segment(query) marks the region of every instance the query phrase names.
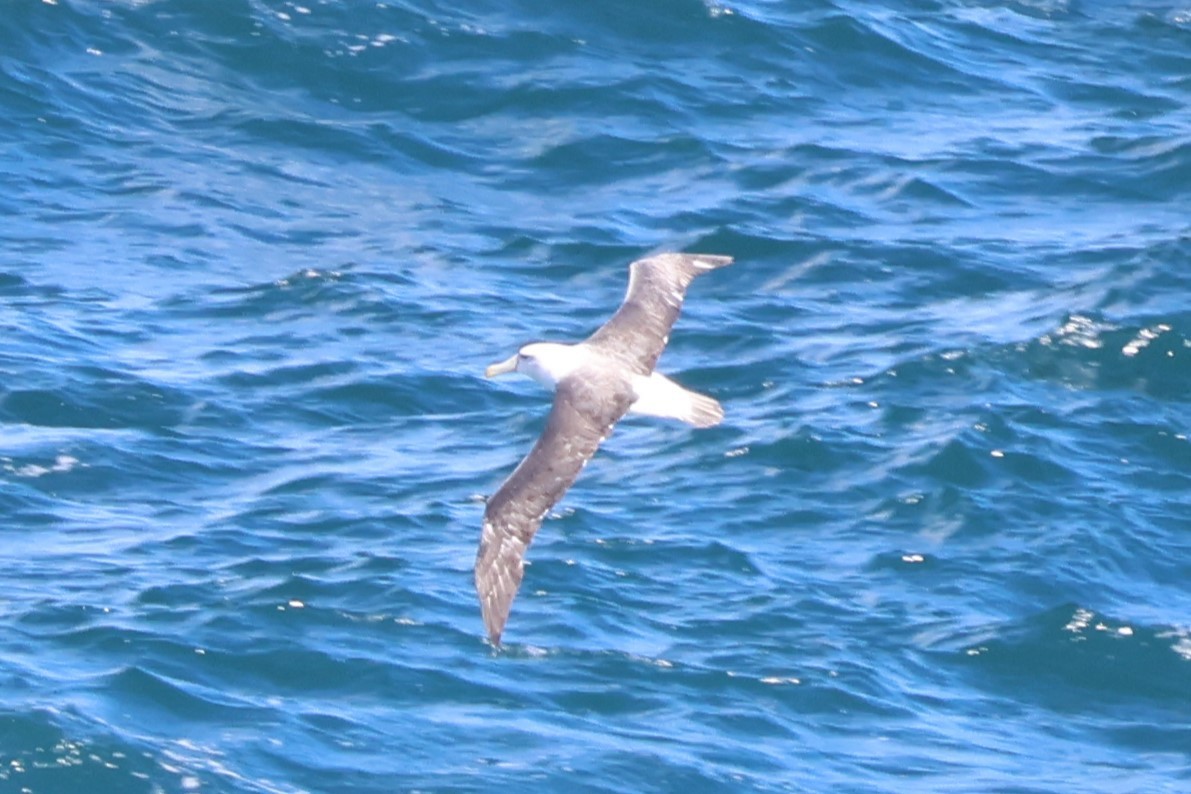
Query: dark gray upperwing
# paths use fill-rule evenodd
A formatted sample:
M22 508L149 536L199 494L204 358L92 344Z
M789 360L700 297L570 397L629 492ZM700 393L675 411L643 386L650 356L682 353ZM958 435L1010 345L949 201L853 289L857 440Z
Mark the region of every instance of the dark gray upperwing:
M652 372L668 341L670 331L679 316L686 289L694 278L700 274L733 263L733 257L695 254L666 253L635 261L630 266L629 284L624 302L614 315L585 342L606 355L613 357L639 374L646 375Z
M475 566L475 582L488 635L494 644L498 644L514 598L522 580L524 555L545 515L560 499L631 404L633 397L629 383L613 374L581 371L560 382L556 388L553 406L544 431L530 452L488 501L484 516L481 539Z

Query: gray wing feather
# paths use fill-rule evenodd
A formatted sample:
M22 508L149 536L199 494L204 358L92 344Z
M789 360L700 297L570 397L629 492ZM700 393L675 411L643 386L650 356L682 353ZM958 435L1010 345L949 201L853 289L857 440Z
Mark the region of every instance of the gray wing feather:
M530 452L487 503L475 568L475 582L488 635L494 644L498 644L515 596L522 581L524 555L545 515L560 499L634 399L627 381L597 374L577 373L558 384L546 428Z
M633 262L630 266L629 284L624 302L615 314L585 342L613 357L640 374L647 375L652 372L667 343L670 331L679 316L686 289L694 278L704 272L731 264L733 257L695 254L665 253Z

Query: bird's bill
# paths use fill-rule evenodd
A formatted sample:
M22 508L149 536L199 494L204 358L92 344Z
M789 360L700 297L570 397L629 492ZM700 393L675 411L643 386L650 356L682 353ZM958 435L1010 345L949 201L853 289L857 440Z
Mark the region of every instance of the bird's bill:
M491 378L517 370L518 355L516 354L506 360L489 366L485 369L485 377Z

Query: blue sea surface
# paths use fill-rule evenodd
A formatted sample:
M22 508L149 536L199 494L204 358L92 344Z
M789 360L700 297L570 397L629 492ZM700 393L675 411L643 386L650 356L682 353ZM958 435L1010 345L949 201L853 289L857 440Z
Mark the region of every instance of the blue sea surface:
M175 792L1188 792L1191 782L1191 12L1188 1L1019 0L528 2L414 0L4 0L0 5L0 793L171 794ZM482 370L531 339L582 340L620 304L630 261L663 249L732 255L737 264L696 280L660 369L723 403L728 417L713 430L626 418L538 533L501 650L486 643L471 575L484 504L541 431L550 398L529 380L485 381Z

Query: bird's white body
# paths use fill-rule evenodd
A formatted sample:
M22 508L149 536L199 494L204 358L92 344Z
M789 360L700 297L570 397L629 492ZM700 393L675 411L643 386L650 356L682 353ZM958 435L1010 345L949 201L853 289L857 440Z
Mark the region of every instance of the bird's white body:
M686 389L657 371L647 376L633 374L629 375L635 399L628 412L632 414L674 419L699 427L707 427L718 423L723 417L722 409L714 399ZM582 343L572 344L542 342L525 345L514 357L489 369L494 374L515 371L534 380L544 387L553 391L562 380L589 365L615 365Z

